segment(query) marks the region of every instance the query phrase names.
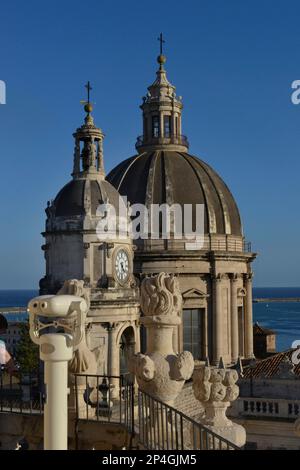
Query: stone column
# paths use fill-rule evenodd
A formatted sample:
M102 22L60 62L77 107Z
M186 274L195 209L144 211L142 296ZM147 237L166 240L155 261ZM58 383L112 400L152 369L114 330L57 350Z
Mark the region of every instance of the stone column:
M236 274L233 274L231 278L231 356L234 363L238 360L239 354L239 341L238 322L238 318L237 295L237 282L238 278Z
M245 311L245 322L244 326L245 330L245 357L248 358L254 357L253 348L253 317L252 310L253 312L252 295L252 284L253 274L249 272L245 277L246 296Z
M223 275L219 274L213 277L213 363L218 364L221 356L223 355L223 329L222 306L222 299L221 295L222 281L222 276Z
M74 158L73 169L73 175L75 175L79 173L80 171L80 142L78 138L75 138Z
M208 316L207 305L205 308L203 323L203 348L202 353L206 359L209 355L208 346Z
M120 352L119 350L119 346L116 342L117 330L117 324L110 323L108 329L108 376L120 376L120 363L119 356ZM119 389L119 379L115 378L110 379L111 389L111 398L115 398L118 397Z
M163 122L164 116L162 112L159 112L160 129L160 134L159 136L160 138L164 137L164 120Z
M135 337L135 348L134 353L136 354L140 352L141 348L140 330L140 327L136 323L133 325Z
M205 410L204 414L200 419L201 423L216 434L226 439L236 445L240 447L244 445L246 441L246 433L244 428L228 419L226 415L226 411L231 402L235 401L238 397L239 393L239 388L236 384L238 377L237 371L232 369L225 369L220 361L219 367L211 367L207 365L195 370L193 376L193 388L196 399L200 401ZM213 442L213 440L208 434L208 439L202 439L202 443L198 439L197 448L202 449L205 445L207 450L216 447L223 449L222 445L219 447L219 442ZM226 444L224 444L224 449L226 449Z

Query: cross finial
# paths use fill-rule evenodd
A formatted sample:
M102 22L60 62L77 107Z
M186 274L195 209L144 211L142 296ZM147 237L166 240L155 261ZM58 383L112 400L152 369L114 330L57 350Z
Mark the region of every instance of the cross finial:
M89 80L85 86L86 90L87 88L87 102L89 105L90 101L90 92L92 89L91 84L90 86L90 81Z
M166 41L163 39L163 35L161 32L159 38L157 38L160 43L160 55L164 54L163 53L163 45Z

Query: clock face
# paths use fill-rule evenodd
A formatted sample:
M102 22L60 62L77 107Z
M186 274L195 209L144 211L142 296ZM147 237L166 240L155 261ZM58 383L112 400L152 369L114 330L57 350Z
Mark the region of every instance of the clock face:
M117 279L122 283L126 282L129 276L129 260L127 252L122 249L117 252L117 254L115 260L115 268Z

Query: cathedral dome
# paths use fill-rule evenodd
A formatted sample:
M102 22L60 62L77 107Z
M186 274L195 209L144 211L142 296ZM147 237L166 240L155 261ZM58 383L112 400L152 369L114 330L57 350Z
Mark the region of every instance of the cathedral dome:
M167 59L161 54L158 58L159 68L156 73L156 79L149 87L140 107L143 114L143 135L138 137L136 147L138 154L124 161L111 171L106 179L119 191L122 196L126 196L131 204L137 203L145 205L149 210L151 204L183 205L188 204L192 206L192 220L195 221L196 205L204 204L204 232L207 236L208 244L212 250L211 239L220 237L224 240L233 239L238 243L231 248L236 250L241 248L240 241L243 236L241 221L238 208L230 191L218 174L207 164L198 158L188 153L189 145L188 139L182 133L182 113L183 105L181 96L177 96L175 86L169 82L164 65ZM224 241L223 248L229 250L229 245Z
M137 203L144 204L148 207L152 204L193 204L204 204L205 210L205 233L212 234L243 236L241 221L238 208L228 187L220 177L209 165L198 158L185 152L180 152L163 150L149 151L134 156L122 162L108 174L107 179L118 190L121 195L126 195L130 204Z
M109 182L102 180L74 179L64 186L57 195L53 203L55 210L55 216L59 217L63 217L83 215L86 213L86 204L87 198L90 202L91 215L95 217L98 206L101 204L109 203L115 208L117 213L119 208L119 194L115 188Z

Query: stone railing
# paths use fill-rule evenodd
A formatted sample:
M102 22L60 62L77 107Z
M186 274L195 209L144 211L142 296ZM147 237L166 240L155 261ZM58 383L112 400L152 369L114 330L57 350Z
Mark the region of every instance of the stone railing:
M251 246L248 241L246 244L241 237L235 236L222 235L210 236L205 234L204 237L200 241L201 246L199 248L196 243L194 248L190 247L193 240L181 239L183 240L171 238L167 240L161 238L159 239L138 240L137 245L138 249L142 249L144 251L165 250L165 248L167 243L168 250L188 250L215 251L223 251L236 253L245 253L251 251Z
M257 398L249 397L244 397L237 400L233 405L230 411L231 416L251 416L258 417L277 418L294 419L300 416L300 401L280 399Z
M189 147L189 143L187 138L185 135L179 134L180 135L161 136L155 137L151 137L149 138L143 135L137 137L136 145L136 149L149 144L155 145L156 144L172 144L186 146L187 148Z

